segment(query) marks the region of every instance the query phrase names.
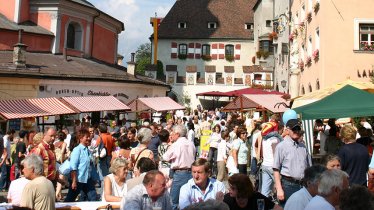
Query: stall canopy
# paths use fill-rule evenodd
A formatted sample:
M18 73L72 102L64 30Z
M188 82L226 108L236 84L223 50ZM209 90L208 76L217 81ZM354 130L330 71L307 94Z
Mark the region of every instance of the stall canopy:
M196 94L196 96L205 96L220 97L225 97L229 96L228 94L223 92L217 91L208 91L210 92L205 92Z
M66 114L74 114L78 112L62 102L57 98L36 98L32 99L7 100L0 100L0 115L7 120L12 119L16 119L32 117L46 116Z
M226 96L236 96L252 94L258 95L260 94L267 95L265 94L276 95L283 95L285 94L277 91L267 91L262 89L254 88L245 88L243 89L235 90L233 91L225 92Z
M351 86L347 85L342 88L334 93L316 102L303 106L293 109L300 114L303 120L312 119L318 119L350 117L373 116L374 114L374 94L367 92Z
M333 93L347 85L350 85L356 88L368 91L369 92L374 93L374 84L369 82L358 82L349 79L331 86L320 90L314 91L313 92L300 97L296 98L293 103L292 108L295 108L303 106L312 103L332 94Z
M157 112L173 110L181 110L185 109L185 107L175 102L175 101L168 97L152 97L148 98L139 98L132 101L127 105L132 109L130 110L136 112L145 111L157 111Z
M224 106L224 110L237 110L255 108L264 108L274 113L278 113L283 112L286 110L286 106L288 105L285 99L282 98L282 95L275 95L269 94L263 95L265 94L249 95L245 94L238 97L233 101L229 103L225 108Z
M116 110L127 111L131 109L126 105L113 96L93 96L91 97L62 97L62 100L72 106L80 112L82 113L86 112L107 111L114 111Z

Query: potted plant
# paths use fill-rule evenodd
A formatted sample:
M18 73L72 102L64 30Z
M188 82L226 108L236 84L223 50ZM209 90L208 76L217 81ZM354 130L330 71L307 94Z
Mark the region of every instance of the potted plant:
M256 52L256 56L259 60L262 56L262 54L263 52L261 50Z
M318 61L319 57L319 49L315 49L317 50L314 50L313 55L312 54L313 58L313 59L316 63Z
M270 40L277 39L278 39L278 34L274 31L270 33L269 34L269 38Z
M315 14L319 11L320 7L320 5L319 1L316 1L316 2L313 7L314 12Z
M306 20L309 22L311 22L312 18L312 13L310 12L309 11L306 15Z
M263 51L262 55L264 59L267 59L269 57L270 53L271 52L265 51Z
M201 58L202 60L207 61L211 61L211 56L209 55L202 55Z
M187 58L187 54L178 54L178 58L182 60L185 60Z
M232 55L225 55L225 59L230 62L233 62L234 60L234 56Z
M306 60L305 65L309 67L309 65L310 67L312 63L312 59L311 56L307 56Z
M367 43L369 42L361 42L360 47L361 50L366 51L373 51L374 49L374 43L372 44Z
M298 63L298 66L301 71L305 70L304 69L304 61L300 59Z

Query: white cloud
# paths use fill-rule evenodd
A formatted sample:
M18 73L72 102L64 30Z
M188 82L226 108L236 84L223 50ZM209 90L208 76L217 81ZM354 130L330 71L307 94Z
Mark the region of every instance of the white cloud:
M156 11L158 17L164 17L170 9L173 4L176 0L91 0L90 2L92 3L99 9L121 21L124 22L125 27L125 31L121 33L119 37L119 41L118 52L124 56L125 61L128 61L130 58L130 53L135 52L138 47L139 46L144 43L149 42L149 38L152 33L152 27L150 24L150 18L154 16Z

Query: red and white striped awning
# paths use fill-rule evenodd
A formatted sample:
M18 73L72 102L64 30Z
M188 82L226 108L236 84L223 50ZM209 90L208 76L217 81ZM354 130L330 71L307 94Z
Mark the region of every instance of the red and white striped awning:
M262 94L254 95L245 94L238 97L223 108L223 109L228 111L231 110L249 109L254 108L265 108L270 111L274 113L278 113L283 112L287 109L284 105L288 105L288 102L284 99L283 99L281 95L266 94Z
M152 97L148 98L139 98L132 101L127 105L131 108L131 111L139 112L142 111L146 111L151 110L159 112L162 111L177 110L181 110L185 109L185 107L175 102L175 101L168 97Z
M91 97L62 97L62 100L69 104L75 108L80 112L87 112L106 111L110 111L121 110L125 111L130 110L130 108L119 100L113 96L93 96Z
M6 119L16 119L32 117L45 116L57 115L64 114L73 114L77 113L77 112L63 103L57 98L36 98L32 99L28 99L8 100L0 100L0 115Z

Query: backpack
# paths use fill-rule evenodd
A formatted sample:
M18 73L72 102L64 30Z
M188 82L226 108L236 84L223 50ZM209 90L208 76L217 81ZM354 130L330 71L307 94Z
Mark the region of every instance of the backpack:
M98 146L97 153L97 158L98 156L100 160L103 159L104 159L108 156L107 149L104 144L102 139L101 136L99 136L100 140L100 142Z

